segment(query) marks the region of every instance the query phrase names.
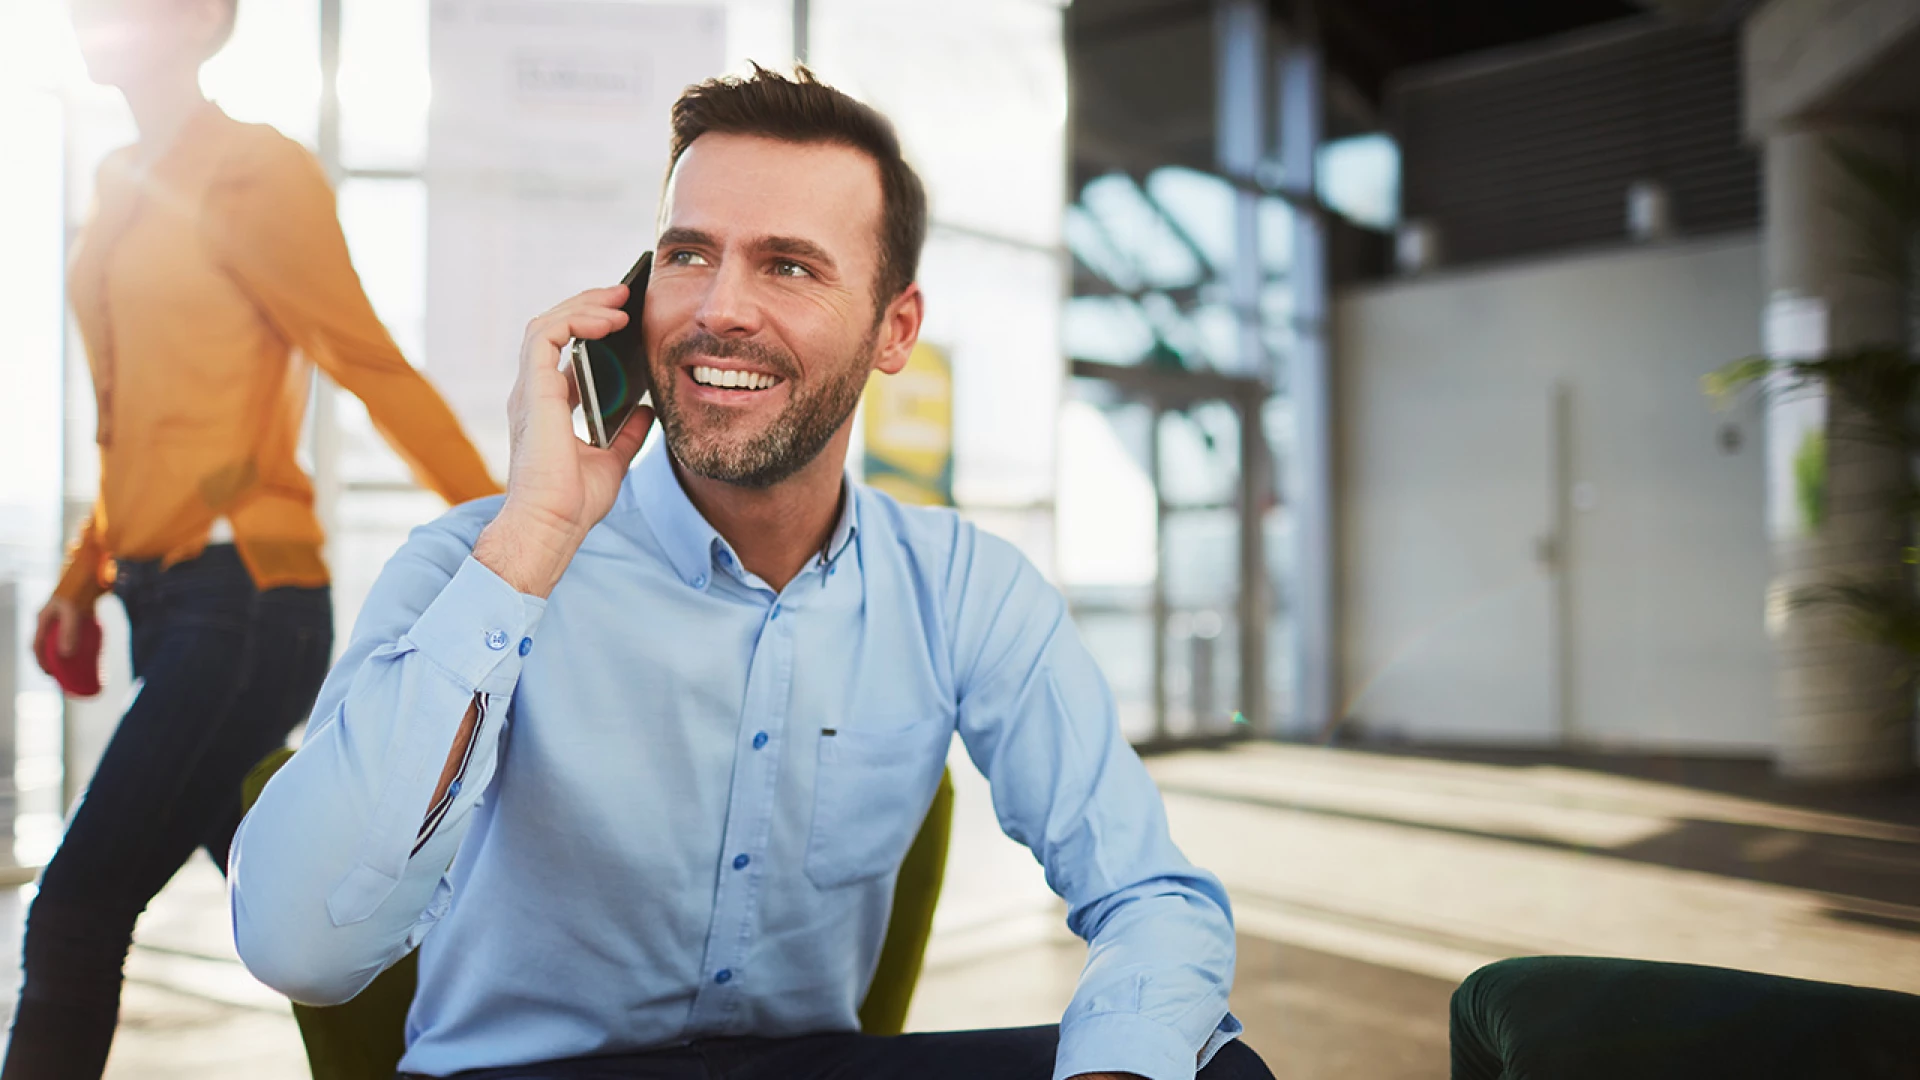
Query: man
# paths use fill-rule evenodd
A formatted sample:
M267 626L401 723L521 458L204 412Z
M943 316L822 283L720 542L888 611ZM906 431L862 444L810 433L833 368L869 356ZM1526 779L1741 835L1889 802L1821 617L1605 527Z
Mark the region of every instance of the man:
M1226 1009L1235 946L1224 892L1172 846L1157 791L1118 733L1105 683L1072 629L1061 597L1011 548L943 511L908 509L844 478L852 413L869 373L900 371L916 341L925 301L914 279L926 225L925 196L884 117L810 77L757 73L693 86L674 105L668 185L643 323L665 443L628 471L651 417L599 451L575 439L559 351L570 336L597 338L624 324L622 288L586 291L531 323L509 409L514 444L508 491L417 531L376 583L347 652L323 689L305 746L269 785L235 842L232 901L239 952L259 978L302 1002L339 1003L418 945L421 984L410 1014L405 1075L513 1077L1193 1077L1268 1077ZM1058 1028L868 1038L855 1016L881 947L895 874L933 796L955 731L988 778L1002 826L1037 854L1091 952L1077 994Z

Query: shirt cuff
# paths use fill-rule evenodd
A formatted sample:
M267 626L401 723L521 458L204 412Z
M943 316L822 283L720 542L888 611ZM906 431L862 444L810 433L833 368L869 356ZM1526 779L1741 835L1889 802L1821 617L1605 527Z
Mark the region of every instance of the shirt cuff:
M545 612L546 600L517 592L488 567L469 556L404 637L407 643L467 689L491 695L510 694L519 678L524 656L532 647L531 637Z
M1221 1047L1239 1037L1244 1032L1244 1025L1229 1012L1216 1027L1197 1057L1197 1069L1204 1069Z
M1198 1054L1185 1036L1173 1028L1135 1013L1114 1012L1080 1016L1062 1025L1056 1057L1055 1080L1062 1080L1088 1073L1131 1073L1153 1080L1193 1080L1199 1067L1240 1030L1239 1022L1228 1014Z

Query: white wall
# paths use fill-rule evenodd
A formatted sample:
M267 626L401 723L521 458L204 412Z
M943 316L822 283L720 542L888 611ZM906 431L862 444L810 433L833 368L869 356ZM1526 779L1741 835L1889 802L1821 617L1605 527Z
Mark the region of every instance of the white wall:
M1714 413L1699 384L1703 373L1759 349L1762 296L1759 241L1742 236L1453 273L1351 290L1338 298L1335 311L1344 679L1354 717L1415 738L1540 742L1565 737L1588 744L1745 752L1767 750L1773 743L1770 656L1762 620L1769 556L1765 527L1762 432L1752 402L1728 413ZM1512 688L1544 685L1543 717L1490 715L1540 699ZM1560 560L1541 559L1535 541L1558 533ZM1742 442L1732 453L1718 443L1724 425L1733 424Z

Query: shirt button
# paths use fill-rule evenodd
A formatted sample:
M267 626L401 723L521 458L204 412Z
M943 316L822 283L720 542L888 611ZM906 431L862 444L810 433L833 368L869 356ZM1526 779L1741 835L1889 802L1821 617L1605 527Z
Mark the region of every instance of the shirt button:
M745 854L739 854L733 861L733 867L737 870L741 870L747 867L750 862L750 857Z
M707 579L705 575L700 575L695 577L692 583L694 588L704 588L707 584Z
M523 657L529 654L533 644L530 638L523 638L520 642L518 649L519 655Z
M765 732L760 732L755 734L752 741L752 747L756 750L764 748L769 740L769 735Z
M501 650L505 648L510 640L508 634L504 631L497 628L488 632L485 639L488 647L494 650Z
M714 974L714 983L723 985L731 981L733 974L730 969L722 969Z

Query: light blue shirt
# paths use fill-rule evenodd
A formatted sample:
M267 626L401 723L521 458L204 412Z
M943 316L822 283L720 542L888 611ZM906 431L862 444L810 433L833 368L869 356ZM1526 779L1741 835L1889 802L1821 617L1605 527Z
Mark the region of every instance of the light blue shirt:
M657 446L632 471L547 601L518 593L470 555L499 498L468 504L415 531L374 584L344 656L325 683L301 750L272 780L233 842L230 898L239 953L260 980L303 1003L341 1003L417 946L421 978L408 1021L405 1070L431 1074L679 1044L705 1037L851 1031L879 956L898 870L936 791L955 732L987 779L1001 827L1035 853L1091 953L1062 1025L1055 1075L1124 1070L1158 1080L1185 1080L1241 1027L1226 1009L1235 948L1228 901L1216 878L1190 864L1171 841L1159 792L1119 732L1107 685L1070 622L1064 600L1015 549L944 510L909 508L851 481L829 546L779 592L748 571L688 499ZM481 720L450 798L429 807L464 714L477 701Z

